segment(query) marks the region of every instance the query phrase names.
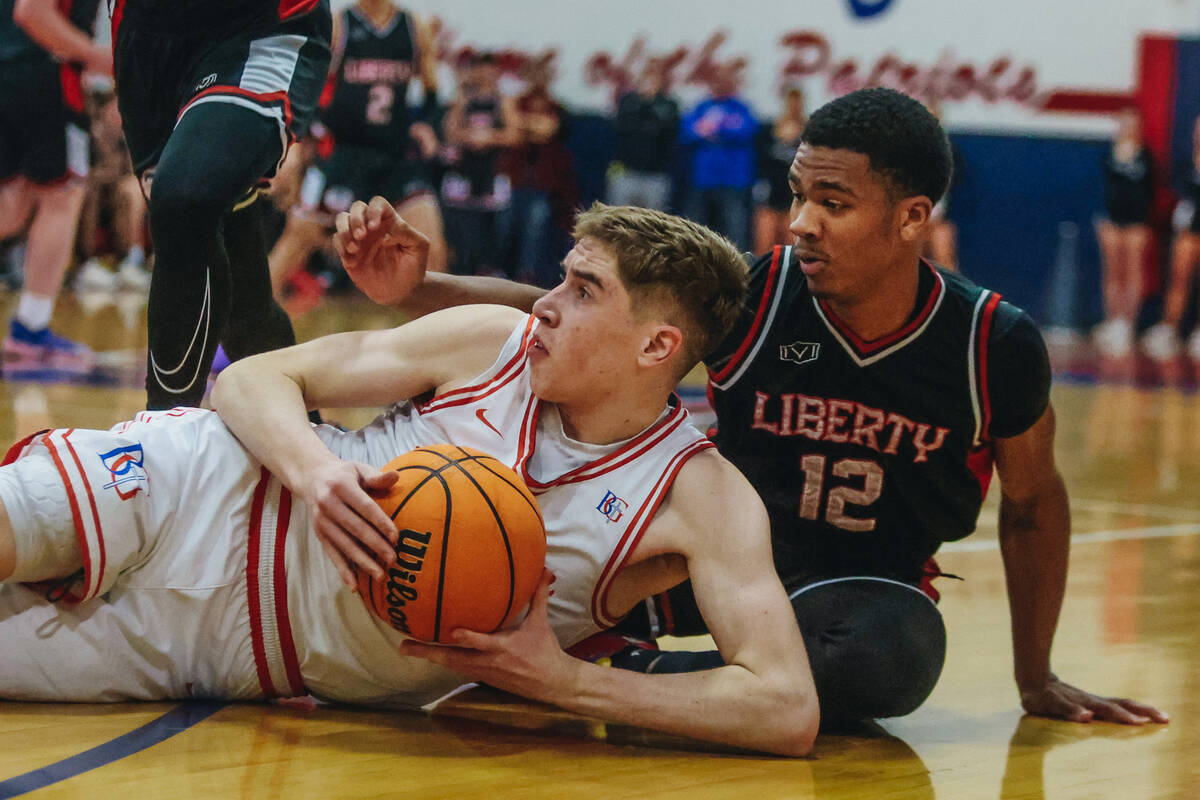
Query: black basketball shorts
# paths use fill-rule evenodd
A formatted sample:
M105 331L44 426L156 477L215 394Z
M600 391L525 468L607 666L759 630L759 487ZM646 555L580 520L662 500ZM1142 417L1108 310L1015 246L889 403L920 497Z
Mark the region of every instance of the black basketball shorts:
M0 63L0 182L22 175L34 184L47 185L87 177L89 164L88 120L84 112L78 73L68 66L47 59Z
M114 52L114 67L118 101L134 170L139 175L156 164L178 121L192 109L207 103L231 103L277 121L281 142L280 161L290 143L305 132L315 110L330 61L331 20L327 4L321 3L313 10L284 21L270 29L251 32L204 33L180 35L139 28L127 17L117 30Z
M301 187L299 215L326 224L332 224L335 214L347 210L355 200L369 201L375 195L383 196L398 207L409 201L422 196L435 197L431 183L422 164L405 157L404 153L367 146L338 143L327 157L320 159L307 170Z

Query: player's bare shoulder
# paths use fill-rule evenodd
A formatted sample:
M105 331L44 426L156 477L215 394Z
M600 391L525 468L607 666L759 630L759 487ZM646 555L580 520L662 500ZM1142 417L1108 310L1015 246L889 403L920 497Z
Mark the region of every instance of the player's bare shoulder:
M515 329L528 320L528 314L510 307L490 304L479 304L453 307L437 311L401 327L420 325L437 351L436 356L445 362L444 380L440 381L439 392L452 389L482 373L490 367Z
M681 469L649 532L656 541L657 549L667 549L686 555L712 542L721 547L764 543L769 537L769 525L766 510L758 494L738 469L714 449L706 449L691 457Z

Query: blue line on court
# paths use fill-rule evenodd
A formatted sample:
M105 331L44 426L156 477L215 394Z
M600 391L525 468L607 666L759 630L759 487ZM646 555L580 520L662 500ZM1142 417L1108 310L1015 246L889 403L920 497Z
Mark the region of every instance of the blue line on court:
M189 701L176 706L151 722L101 745L55 763L0 782L0 800L5 800L36 790L137 753L163 741L201 722L223 707L225 703L213 701Z

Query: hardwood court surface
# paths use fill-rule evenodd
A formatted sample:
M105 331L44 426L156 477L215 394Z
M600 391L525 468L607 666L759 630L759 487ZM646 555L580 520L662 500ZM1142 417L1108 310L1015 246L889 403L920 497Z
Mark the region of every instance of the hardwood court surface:
M1171 725L1137 729L1108 724L1077 725L1022 716L1012 682L1007 607L995 529L995 487L975 535L942 550L941 566L965 581L939 580L950 649L941 682L926 705L908 717L821 735L812 758L793 760L734 753L633 728L610 726L478 689L449 702L433 715L349 709L206 704L39 705L0 703L0 799L29 786L44 786L29 797L302 798L381 797L434 798L805 798L1200 798L1200 428L1200 402L1189 367L1183 368L1186 388L1142 388L1148 366L1132 363L1098 365L1107 379L1096 383L1060 382L1053 391L1059 419L1058 456L1073 499L1074 537L1070 581L1055 646L1054 668L1062 678L1092 691L1140 698L1172 713ZM102 370L82 382L47 381L51 376L8 372L0 386L0 440L51 425L106 427L137 412L144 398L137 382L145 339L134 302L80 306L69 296L59 307L62 330L111 351ZM297 320L301 339L341 327L383 327L395 318L360 301L335 302ZM370 419L369 410L330 410L329 415L351 425ZM74 767L79 774L53 783L57 771ZM134 754L112 760L124 747Z

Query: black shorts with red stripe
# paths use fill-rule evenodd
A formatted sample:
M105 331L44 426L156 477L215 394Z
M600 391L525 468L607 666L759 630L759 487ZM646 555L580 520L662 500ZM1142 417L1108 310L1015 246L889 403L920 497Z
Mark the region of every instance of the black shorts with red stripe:
M88 120L84 110L78 70L45 57L0 62L0 181L21 176L36 184L47 185L87 176L89 162Z
M214 30L207 26L195 31L169 29L147 22L127 7L121 16L114 14L114 67L118 101L134 170L139 174L156 164L180 117L202 104L225 103L246 108L278 122L282 156L288 144L306 131L316 108L330 59L331 20L328 0L312 2L294 3L279 12L273 23L232 30Z

